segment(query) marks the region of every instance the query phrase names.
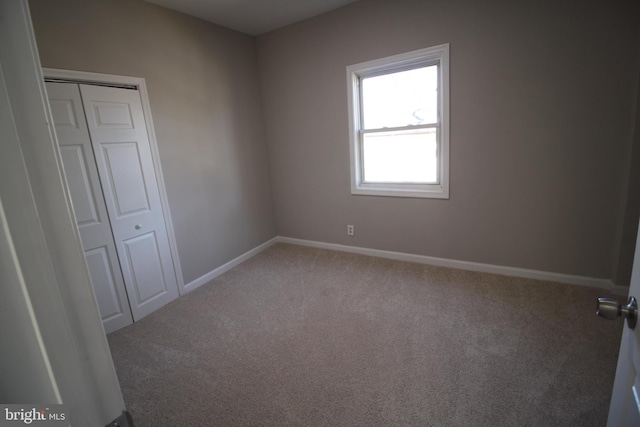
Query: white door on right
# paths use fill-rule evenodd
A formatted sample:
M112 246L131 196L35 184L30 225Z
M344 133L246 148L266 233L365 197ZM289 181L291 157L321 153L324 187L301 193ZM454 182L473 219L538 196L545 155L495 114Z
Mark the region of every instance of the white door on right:
M640 321L634 329L630 328L625 319L625 327L623 332L614 386L607 426L612 427L629 426L640 427ZM640 297L640 239L637 239L632 276L630 287L629 296Z
M178 297L178 287L158 188L140 96L137 90L80 84L80 90L106 205L134 320L138 320Z

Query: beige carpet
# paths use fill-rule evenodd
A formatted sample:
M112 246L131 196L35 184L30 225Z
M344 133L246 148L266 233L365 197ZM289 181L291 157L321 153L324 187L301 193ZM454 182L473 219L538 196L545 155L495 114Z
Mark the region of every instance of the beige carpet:
M411 426L605 426L623 323L595 317L595 298L608 292L589 288L456 270L283 244L278 244L220 277L140 321L108 336L124 398L137 426Z

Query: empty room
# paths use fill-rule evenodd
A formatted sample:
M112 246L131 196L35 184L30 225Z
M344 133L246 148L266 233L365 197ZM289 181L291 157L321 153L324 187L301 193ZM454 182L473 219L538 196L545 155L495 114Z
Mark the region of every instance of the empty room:
M635 253L640 209L640 2L633 0L539 1L405 0L0 0L0 109L3 139L0 149L0 343L0 420L9 423L33 411L56 411L73 425L198 426L270 425L347 426L629 426L640 425L640 327L635 329L640 282L640 255Z

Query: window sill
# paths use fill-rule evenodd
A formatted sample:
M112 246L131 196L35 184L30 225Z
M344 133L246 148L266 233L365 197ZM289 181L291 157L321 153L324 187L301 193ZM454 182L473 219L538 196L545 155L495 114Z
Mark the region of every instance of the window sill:
M375 196L392 197L417 198L450 199L448 190L441 187L438 189L427 190L409 189L400 189L394 188L392 189L380 187L356 187L351 189L351 194L354 195Z

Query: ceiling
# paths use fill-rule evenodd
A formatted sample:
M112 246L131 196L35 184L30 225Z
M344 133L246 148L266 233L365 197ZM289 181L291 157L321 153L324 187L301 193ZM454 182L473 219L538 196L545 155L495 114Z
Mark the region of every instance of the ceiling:
M247 34L256 36L321 14L354 2L358 0L144 0L151 3L181 12Z

